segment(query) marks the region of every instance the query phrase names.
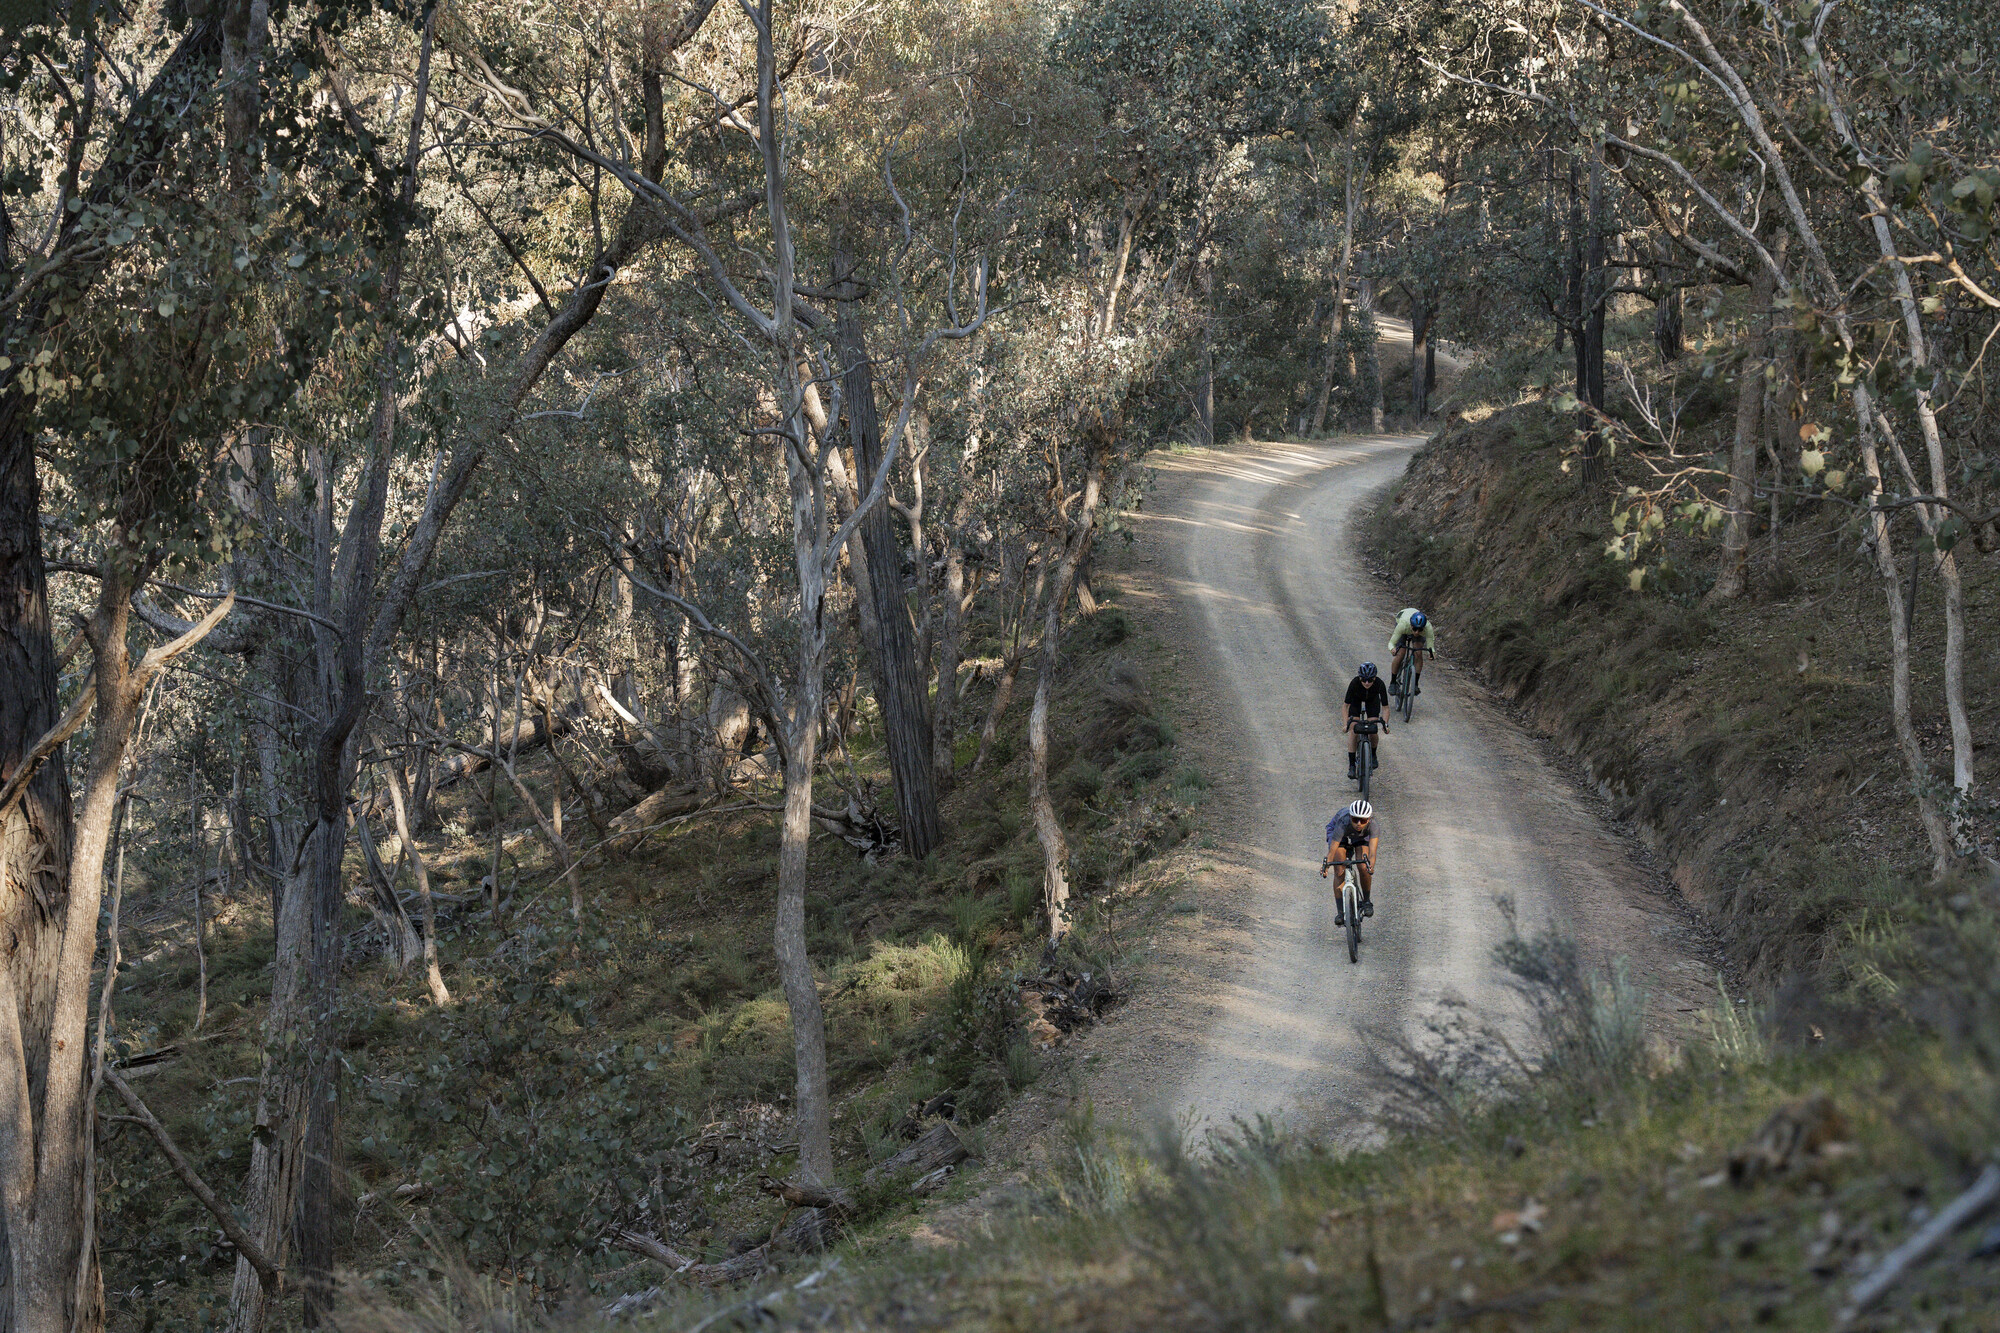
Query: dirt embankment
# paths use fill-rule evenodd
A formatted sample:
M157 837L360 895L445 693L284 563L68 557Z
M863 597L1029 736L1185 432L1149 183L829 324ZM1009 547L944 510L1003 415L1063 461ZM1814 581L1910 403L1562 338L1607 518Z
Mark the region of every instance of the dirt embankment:
M1667 861L1681 890L1715 917L1738 964L1767 982L1809 967L1875 903L1894 901L1896 875L1924 868L1927 856L1888 725L1887 635L1879 586L1839 524L1814 511L1781 514L1777 533L1760 518L1747 597L1720 606L1704 601L1716 547L1697 538L1670 538L1659 591L1631 592L1624 567L1604 557L1611 507L1606 495L1586 496L1559 465L1566 428L1543 404L1525 404L1472 423L1457 422L1418 453L1392 502L1375 515L1367 540L1387 573L1434 613L1448 654L1485 672L1533 726L1579 759L1601 792ZM1915 611L1917 726L1942 775L1949 759L1938 679L1943 630L1934 583L1924 583ZM1976 738L1987 745L2000 729L2000 675L1993 654L1969 651L1966 665ZM1964 561L1973 643L1994 641L2000 590L1990 559Z

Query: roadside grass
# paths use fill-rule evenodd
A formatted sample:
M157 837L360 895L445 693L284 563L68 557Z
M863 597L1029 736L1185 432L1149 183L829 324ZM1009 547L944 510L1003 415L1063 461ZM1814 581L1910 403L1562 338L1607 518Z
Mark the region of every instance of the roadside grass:
M1415 1114L1376 1148L1337 1154L1252 1124L1196 1142L1172 1125L1142 1136L1108 1130L1081 1106L1019 1217L994 1221L985 1240L943 1249L914 1249L893 1232L858 1232L831 1255L796 1256L764 1280L727 1293L663 1292L649 1314L613 1324L584 1313L559 1326L582 1330L786 1327L1127 1330L1469 1328L1604 1329L1829 1328L1858 1276L1964 1188L2000 1145L2000 935L2000 888L1989 884L1920 897L1911 914L1915 934L1945 930L1921 956L1893 947L1870 958L1907 988L1944 966L1961 985L1952 1014L1898 1019L1885 1039L1784 1042L1765 1014L1725 999L1709 1017L1708 1034L1663 1064L1630 1035L1635 1004L1613 976L1575 972L1573 944L1551 937L1513 941L1499 952L1529 999L1536 1039L1508 1077L1481 1076L1471 1098L1446 1115L1399 1075L1383 1091ZM1986 1329L2000 1312L2000 1264L1972 1253L1993 1239L1977 1225L1955 1237L1849 1328ZM341 1326L353 1333L483 1329L484 1306L443 1300L429 1320L357 1309ZM1747 1145L1783 1144L1795 1132L1809 1145L1781 1167L1731 1183L1729 1163Z
M336 1178L353 1228L337 1240L339 1262L394 1304L454 1271L458 1287L536 1313L657 1280L601 1239L609 1224L639 1224L710 1260L765 1238L778 1215L755 1179L789 1168L790 1033L769 936L777 834L761 811L694 820L581 870L584 921L572 924L557 867L531 838L503 863L501 919L478 896L447 906L438 944L453 1005L432 1008L415 970L400 976L378 959L379 933L357 906L348 913L350 963L338 1019L346 1074ZM838 1162L852 1175L904 1145L889 1130L916 1102L953 1089L966 1132L1039 1076L1040 1058L1025 1044L1010 979L1040 957L1041 857L1025 807L1025 747L1007 747L982 774L965 776L945 807L948 846L921 864L899 856L871 866L831 836L815 838L808 932L826 1011ZM209 1019L191 1035L195 966L186 906L148 891L177 877L167 856L128 899L125 965L117 995L115 1030L140 1092L222 1197L234 1195L247 1165L271 953L268 903L251 893L218 903L207 940ZM1069 954L1102 969L1111 920L1099 899L1147 878L1133 868L1186 835L1201 785L1175 778L1172 737L1127 649L1132 623L1110 600L1070 630L1054 727L1055 771L1100 774L1086 795L1065 797L1081 908ZM234 1256L141 1134L113 1120L103 1139L104 1239L114 1329L217 1326ZM470 892L490 866L493 821L469 782L446 789L437 829L420 836L439 893ZM888 789L880 745L867 731L852 740L855 772ZM530 821L503 790L499 822L510 831ZM531 790L551 780L541 759L523 765ZM1031 690L1001 723L1003 736L1020 728ZM965 706L976 719L987 702L975 686Z

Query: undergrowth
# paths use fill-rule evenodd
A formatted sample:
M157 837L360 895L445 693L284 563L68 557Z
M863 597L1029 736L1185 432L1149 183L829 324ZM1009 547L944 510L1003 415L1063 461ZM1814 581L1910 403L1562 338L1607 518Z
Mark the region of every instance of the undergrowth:
M1126 1330L1467 1328L1486 1329L1828 1328L1858 1276L1967 1185L2000 1143L2000 952L2000 885L1946 886L1916 904L1914 932L1940 931L1917 973L1894 945L1868 959L1915 989L1941 964L1949 970L1950 1011L1900 1013L1894 1041L1789 1043L1773 1032L1768 1011L1723 997L1697 1039L1664 1061L1636 1038L1643 1001L1615 971L1589 974L1561 935L1511 933L1495 953L1527 1000L1528 1028L1504 1037L1479 1020L1443 1034L1425 1071L1385 1063L1383 1094L1406 1113L1382 1147L1338 1155L1257 1122L1196 1138L1169 1124L1147 1136L1107 1130L1084 1105L1072 1112L1063 1146L1033 1183L1029 1214L960 1249L924 1251L854 1240L838 1255L801 1257L770 1278L726 1295L672 1294L626 1328L897 1327ZM2000 1311L2000 1265L1974 1254L1994 1241L1974 1227L1847 1326L1858 1329L1985 1329ZM1730 1157L1829 1105L1818 1148L1732 1184ZM465 1331L486 1315L476 1300L438 1301L432 1319L360 1318L351 1328ZM597 1315L580 1315L573 1328L609 1328Z
M777 832L754 810L695 819L582 870L583 921L572 922L555 868L529 837L503 860L499 914L476 888L491 866L494 815L468 782L445 792L436 830L419 835L444 905L438 944L453 1004L430 1006L420 981L377 960L381 937L358 907L348 915L350 968L337 1018L345 1069L338 1129L339 1261L358 1291L347 1309L481 1306L541 1318L656 1280L604 1240L614 1225L649 1231L707 1260L765 1240L779 1215L755 1181L791 1168L792 1047L769 934ZM814 839L807 942L822 979L838 1160L868 1215L908 1210L907 1182L863 1188L863 1170L906 1145L894 1130L915 1105L947 1095L964 1136L1040 1076L1043 1057L1026 1042L1016 978L1041 966L1041 856L1025 807L1025 761L1000 748L981 772L964 774L946 806L947 845L922 863L895 856L871 864L832 836ZM165 862L134 882L126 956L114 1028L138 1089L220 1195L233 1197L248 1157L271 948L267 905L245 895L220 904L206 942L210 1014L201 1032L190 1032L195 961L178 904L145 891L180 872ZM1101 974L1109 965L1098 898L1145 891L1140 864L1185 836L1201 781L1174 766L1174 736L1130 657L1133 623L1109 601L1070 633L1053 733L1080 897L1088 897L1062 961ZM234 1256L143 1135L115 1120L105 1130L103 1235L114 1328L219 1327ZM886 791L879 737L864 724L841 762ZM498 817L508 830L529 820L502 789ZM531 790L549 782L544 760L523 764ZM1001 736L1019 729L1026 698L1002 721ZM967 695L967 716L980 717L987 686Z
M1581 759L1599 790L1664 856L1683 891L1716 920L1734 961L1763 987L1816 974L1852 932L1872 930L1896 907L1904 877L1925 870L1929 857L1888 722L1887 636L1877 578L1845 517L1801 498L1782 502L1775 531L1766 505L1754 522L1747 596L1720 604L1706 599L1719 553L1712 541L1670 532L1644 592L1631 591L1627 568L1605 556L1614 496L1626 481L1645 481L1641 464L1619 457L1603 490L1586 492L1561 465L1574 428L1541 394L1563 382L1545 346L1499 354L1460 381L1454 423L1420 451L1395 493L1368 520L1367 541L1408 602L1430 609L1448 660L1477 668L1517 704L1528 721ZM1937 701L1943 631L1940 590L1924 581L1914 608L1914 697ZM1691 451L1725 444L1728 386L1697 379L1681 412ZM1988 558L1963 560L1967 620L1975 641L2000 627L2000 579ZM2000 657L1968 651L1966 692L1976 735L2000 728ZM1928 760L1948 771L1945 718L1920 707L1916 722Z

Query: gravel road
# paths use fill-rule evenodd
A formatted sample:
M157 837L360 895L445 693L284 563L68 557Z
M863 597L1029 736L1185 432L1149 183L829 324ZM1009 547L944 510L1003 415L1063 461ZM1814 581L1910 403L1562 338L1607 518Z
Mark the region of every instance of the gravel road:
M1268 1115L1335 1141L1353 1141L1373 1106L1366 1050L1370 1032L1408 1030L1449 997L1501 1016L1513 1006L1491 949L1504 930L1495 895L1510 894L1525 928L1561 922L1598 958L1628 957L1660 1024L1705 1005L1713 991L1680 902L1649 867L1643 851L1479 683L1452 666L1452 625L1438 625L1443 659L1430 663L1411 726L1393 725L1372 792L1384 841L1359 965L1351 965L1333 923L1332 881L1317 877L1328 815L1353 797L1339 719L1342 694L1360 661L1389 662L1384 643L1397 606L1354 549L1357 517L1405 467L1419 437L1377 436L1155 456L1158 489L1137 521L1138 541L1116 559L1129 606L1158 648L1153 670L1185 720L1183 750L1213 781L1204 824L1212 831L1192 888L1196 907L1159 936L1140 999L1090 1042L1078 1090L1105 1116L1135 1122L1171 1117L1197 1128Z

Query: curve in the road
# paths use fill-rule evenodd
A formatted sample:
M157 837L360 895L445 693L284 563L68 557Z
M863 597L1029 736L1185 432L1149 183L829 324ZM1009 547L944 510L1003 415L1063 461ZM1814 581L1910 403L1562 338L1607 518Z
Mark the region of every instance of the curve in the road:
M1267 1115L1340 1140L1374 1108L1367 1046L1385 1032L1408 1031L1450 998L1491 1016L1513 1009L1491 948L1504 929L1495 896L1511 896L1524 923L1563 922L1599 954L1633 956L1646 979L1686 988L1702 968L1679 951L1676 909L1622 839L1531 740L1447 660L1430 665L1412 725L1392 728L1374 784L1384 847L1360 965L1351 965L1333 927L1332 883L1317 878L1325 820L1356 793L1345 774L1340 698L1360 661L1386 663L1385 640L1396 607L1360 561L1353 531L1363 503L1394 480L1421 439L1392 436L1163 456L1168 493L1145 519L1149 595L1166 604L1209 697L1202 758L1219 777L1210 822L1221 834L1203 896L1218 955L1204 977L1167 977L1167 1002L1140 1006L1100 1063L1091 1093L1102 1106L1217 1126ZM1440 647L1449 655L1452 626L1442 623Z

